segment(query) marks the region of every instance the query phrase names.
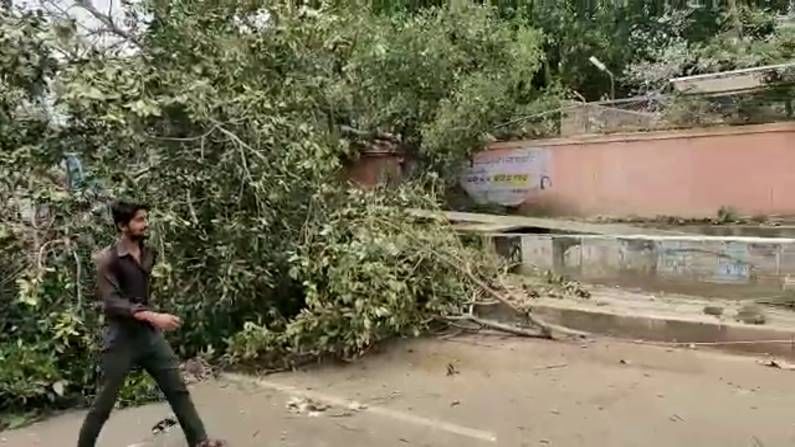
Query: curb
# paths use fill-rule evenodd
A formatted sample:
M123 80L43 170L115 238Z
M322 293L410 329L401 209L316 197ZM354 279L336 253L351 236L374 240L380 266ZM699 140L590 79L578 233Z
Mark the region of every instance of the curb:
M549 323L588 333L616 338L686 347L707 347L729 352L759 355L763 354L795 360L795 328L769 327L717 321L709 322L657 316L620 314L601 310L544 304L531 305L532 313ZM503 322L525 324L522 317L516 315L511 309L501 306L491 306L478 310L481 315Z
M680 319L647 316L625 315L588 309L576 309L543 305L531 307L534 313L546 321L566 327L596 334L620 338L685 345L707 345L715 349L750 354L764 354L795 359L795 330L718 322L713 323Z

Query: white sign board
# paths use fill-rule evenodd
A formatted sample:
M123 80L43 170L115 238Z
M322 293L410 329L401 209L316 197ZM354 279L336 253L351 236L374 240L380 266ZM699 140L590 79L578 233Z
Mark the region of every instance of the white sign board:
M552 186L551 174L549 168L550 150L541 148L523 148L519 149L492 150L480 152L474 155L470 164L464 170L461 180L462 188L479 204L493 203L508 206L517 206Z

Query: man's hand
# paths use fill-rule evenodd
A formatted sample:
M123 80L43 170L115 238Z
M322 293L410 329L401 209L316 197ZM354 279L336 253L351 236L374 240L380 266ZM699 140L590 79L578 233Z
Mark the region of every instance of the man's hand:
M135 313L135 318L139 320L148 322L157 328L163 331L172 331L180 328L182 324L182 320L177 316L165 313L159 313L148 311Z

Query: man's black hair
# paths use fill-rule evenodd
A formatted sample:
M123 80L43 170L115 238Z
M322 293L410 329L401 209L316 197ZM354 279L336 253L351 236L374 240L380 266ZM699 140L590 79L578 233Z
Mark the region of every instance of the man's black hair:
M127 225L135 216L137 212L142 210L147 211L150 209L148 205L138 202L120 200L115 202L111 206L111 212L114 224L114 225L118 230L122 226Z

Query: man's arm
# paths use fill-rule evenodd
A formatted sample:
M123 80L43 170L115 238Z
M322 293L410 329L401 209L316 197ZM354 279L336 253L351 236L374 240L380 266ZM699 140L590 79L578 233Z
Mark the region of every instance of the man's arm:
M116 275L108 257L103 257L97 262L98 278L98 286L99 294L102 300L103 308L106 315L119 318L131 318L140 321L147 322L162 330L169 331L179 328L182 323L178 317L168 314L153 312L143 305L131 302L122 292Z

